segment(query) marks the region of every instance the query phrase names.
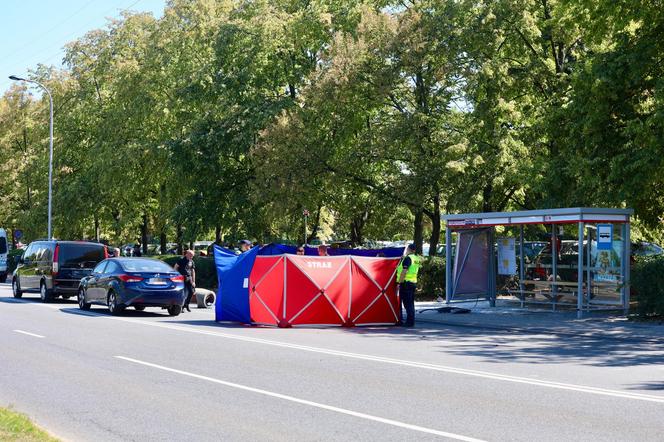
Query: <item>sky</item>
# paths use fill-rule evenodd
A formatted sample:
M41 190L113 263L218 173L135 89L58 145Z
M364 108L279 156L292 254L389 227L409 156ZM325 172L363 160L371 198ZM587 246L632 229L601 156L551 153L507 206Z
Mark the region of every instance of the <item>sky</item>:
M62 67L63 49L64 45L81 37L90 30L104 28L108 18L117 18L123 10L139 12L150 12L156 17L161 17L167 0L0 0L0 96L10 87L12 81L8 79L9 75L23 76L27 74L28 69L33 69L40 63Z

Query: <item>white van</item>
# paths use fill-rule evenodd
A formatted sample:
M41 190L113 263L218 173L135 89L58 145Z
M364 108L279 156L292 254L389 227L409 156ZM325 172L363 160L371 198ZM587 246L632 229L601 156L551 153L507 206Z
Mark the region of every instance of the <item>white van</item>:
M7 237L5 229L0 228L0 283L6 282L7 276L7 268L8 246Z

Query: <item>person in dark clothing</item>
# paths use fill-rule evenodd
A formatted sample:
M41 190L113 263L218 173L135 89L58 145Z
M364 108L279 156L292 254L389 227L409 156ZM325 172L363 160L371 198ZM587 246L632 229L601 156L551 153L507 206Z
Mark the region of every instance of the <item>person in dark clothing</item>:
M185 277L185 299L182 311L186 311L191 312L189 304L195 291L195 265L193 259L194 255L194 251L190 250L186 250L184 255L181 259L177 261L174 267L179 273Z

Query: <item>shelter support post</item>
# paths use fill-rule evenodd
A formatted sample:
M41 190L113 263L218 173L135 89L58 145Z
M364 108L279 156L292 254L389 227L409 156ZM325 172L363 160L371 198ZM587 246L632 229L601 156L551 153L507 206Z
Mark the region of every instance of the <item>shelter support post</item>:
M488 275L489 279L488 283L489 297L490 306L495 308L496 304L496 267L497 263L496 256L496 249L494 245L495 235L495 227L490 227L489 232L488 238L489 244L488 251L489 249L489 270Z
M624 242L622 263L623 263L623 276L622 294L624 313L627 315L629 311L630 299L630 268L631 252L630 223L623 223L623 229L624 233L623 236Z
M591 271L592 257L591 249L593 236L589 225L586 230L587 234L587 240L586 255L587 253L586 262L587 267L586 270L586 302L589 306L592 296L592 292L593 288Z
M557 279L558 250L558 241L556 225L552 223L551 228L551 245L552 267L552 284L551 288L553 295L552 308L555 312L556 309L557 296L558 288L557 284L558 278Z
M584 222L579 222L578 227L578 257L577 280L577 318L581 319L583 315L583 281L584 277L583 264L584 260L583 259L584 249L583 245L584 235Z
M520 225L519 240L520 244L519 257L520 261L519 262L519 287L520 291L521 307L524 308L524 286L523 281L525 278L525 271L524 266L525 262L524 255L524 229L523 225Z
M445 263L446 274L445 291L445 295L446 303L449 304L451 299L453 282L452 273L452 232L450 228L446 222L446 230Z

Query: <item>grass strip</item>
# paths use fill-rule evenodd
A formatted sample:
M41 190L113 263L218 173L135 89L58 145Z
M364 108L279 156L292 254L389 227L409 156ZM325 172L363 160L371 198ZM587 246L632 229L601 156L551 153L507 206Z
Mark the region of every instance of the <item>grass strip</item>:
M9 408L4 408L0 407L0 441L11 441L32 442L40 441L57 442L58 440L33 424L27 416L16 412Z

